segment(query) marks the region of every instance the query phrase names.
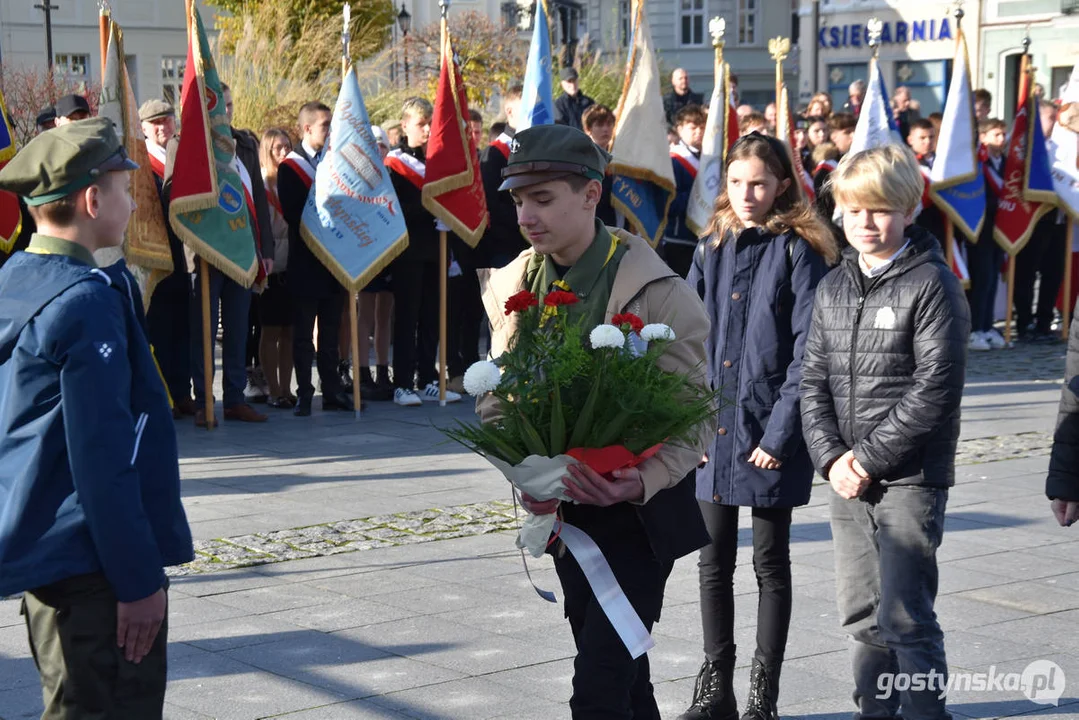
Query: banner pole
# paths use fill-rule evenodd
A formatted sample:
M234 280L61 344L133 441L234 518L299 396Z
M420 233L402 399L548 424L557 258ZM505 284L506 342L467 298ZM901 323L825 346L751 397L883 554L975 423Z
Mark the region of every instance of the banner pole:
M1010 345L1012 338L1013 305L1014 301L1015 277L1015 255L1008 257L1007 282L1007 300L1004 337L1006 344Z
M206 259L200 257L200 276L202 311L203 352L204 408L207 431L215 426L214 420L213 375L214 368L213 363L214 354L213 349L213 332L216 328L211 329L211 303L209 279L210 268Z
M440 334L439 345L439 402L441 407L445 407L446 403L447 369L447 296L448 274L448 258L447 233L443 229L440 233L440 261L439 265L440 279L439 330Z
M99 37L102 79L104 78L106 69L110 23L111 19L106 5L101 3L99 11Z
M1061 334L1063 340L1067 341L1069 336L1070 320L1072 312L1072 305L1071 298L1073 261L1072 234L1074 230L1074 219L1069 212L1067 218L1065 244L1064 269Z
M350 317L352 365L352 390L355 418L359 419L361 415L361 388L360 369L367 366L367 358L359 358L358 324L358 296L350 291L348 297Z

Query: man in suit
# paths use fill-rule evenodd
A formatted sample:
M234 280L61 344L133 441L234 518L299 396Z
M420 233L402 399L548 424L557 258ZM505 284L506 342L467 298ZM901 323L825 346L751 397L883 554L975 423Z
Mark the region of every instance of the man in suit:
M314 390L311 369L316 356L313 340L314 327L317 319L319 335L317 362L323 397L322 410L353 410L352 395L342 387L338 371L339 355L338 345L341 321L347 295L346 291L308 247L301 234L303 210L329 135L332 114L330 108L320 102L309 102L301 107L299 117L302 139L281 164L278 171L278 192L282 214L288 225L289 239L288 265L289 283L294 298L293 351L298 390L298 401L293 413L299 417L310 416Z

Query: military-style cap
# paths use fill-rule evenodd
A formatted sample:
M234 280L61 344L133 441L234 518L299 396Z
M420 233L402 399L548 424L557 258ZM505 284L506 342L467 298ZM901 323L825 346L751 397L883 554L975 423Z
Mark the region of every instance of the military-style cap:
M42 127L56 120L56 112L52 104L41 109L35 119L35 123L38 127Z
M606 168L611 156L597 145L582 131L566 125L539 125L518 132L510 143L511 153L506 167L502 171L503 182L498 190L515 189L572 175L579 175L602 182Z
M25 146L0 172L0 189L22 196L31 207L53 202L85 188L108 172L134 170L139 166L129 159L113 127L112 121L107 118L92 118L71 123L42 133Z
M60 97L56 102L55 107L56 117L67 117L77 112L82 111L90 114L90 106L88 101L85 97L75 94L71 94Z
M145 122L166 117L175 117L175 111L174 106L162 99L155 98L146 101L139 109L138 115L140 122Z
M578 78L578 71L572 66L562 67L560 71L560 81L576 81Z

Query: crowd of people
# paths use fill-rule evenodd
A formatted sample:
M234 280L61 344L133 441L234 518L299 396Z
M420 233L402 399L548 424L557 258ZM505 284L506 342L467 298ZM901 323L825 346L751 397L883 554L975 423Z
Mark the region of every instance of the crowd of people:
M575 72L563 72L562 123L513 131L521 110L521 86L504 91L501 125L470 115L491 222L477 248L451 240L449 375L454 386L480 351L480 334L489 326L493 352L513 341L502 304L520 290L572 292L571 321L634 313L645 323L669 323L676 334L658 365L728 397L687 446L665 445L643 462L603 478L586 465L572 465L562 482L572 503L522 495L524 508L536 514L558 513L597 543L634 610L649 631L658 618L673 561L701 549L699 571L704 659L683 720L775 720L793 601L789 543L793 509L808 503L814 472L828 480L840 624L852 637L854 699L859 717L948 719L945 700L933 687L880 695L880 676L902 672L947 675L943 633L933 611L948 489L953 484L967 352L1002 345L992 323L1001 256L989 235L966 247L972 285L966 295L940 247L939 219L922 202L940 118L923 118L903 87L892 103L908 144L849 152L865 88L856 82L843 109L835 113L827 95L815 96L801 116L794 151L775 135L776 109L739 108L741 134L724 159L723 187L701 240L686 227L685 213L708 113L678 69L665 105L672 131L670 154L678 189L659 254L621 224L607 171L615 114L580 93ZM92 252L121 244L131 210L130 162L107 119L91 119L85 99L69 96L41 116L42 133L0 171L0 188L20 195L34 233L0 273L0 355L0 500L0 596L24 591L24 613L48 708L56 717L160 717L165 687L167 581L162 568L194 557L179 491L178 451L155 358L179 417L205 424L200 278L190 252L170 234L175 270L156 287L146 318L123 265L97 268ZM257 240L269 282L259 295L210 268L211 325L221 324L225 419L265 422L252 401L310 416L317 364L324 410L352 409L349 372L360 372L366 399L412 407L440 397L436 361L439 270L436 222L420 201L433 108L426 98L405 100L397 123L373 129L406 220L410 246L356 297L344 292L300 236L301 210L326 150L332 111L317 101L301 106L295 129L268 129L259 136L234 128L238 173L249 176ZM647 654L631 658L575 558L556 533L550 544L577 650L569 707L575 718L658 718ZM756 642L742 715L734 694L734 581L739 512L751 508L754 570L759 589ZM1030 284L1019 319L1021 339L1045 340L1053 319L1056 218L1018 259ZM166 209L176 148L175 109L161 99L139 109L152 165ZM1061 525L1079 516L1079 484L1067 462L1077 441L1055 453L1050 492ZM991 200L1004 148L1004 123L988 117L989 97L979 90L976 108ZM348 360L347 302L358 302L360 357ZM794 157L810 168L817 200L808 202ZM1065 410L1075 413L1075 389L1068 386Z

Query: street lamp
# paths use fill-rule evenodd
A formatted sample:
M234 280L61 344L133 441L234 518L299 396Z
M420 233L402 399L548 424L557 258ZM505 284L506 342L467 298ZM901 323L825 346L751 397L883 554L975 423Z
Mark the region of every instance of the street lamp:
M51 74L54 62L52 39L51 11L59 8L59 6L51 4L51 0L44 0L42 3L33 5L35 9L39 9L44 11L45 19L47 66Z
M405 86L409 87L409 71L407 51L407 37L411 27L411 14L405 9L404 2L402 2L401 9L397 16L397 22L403 36L404 58Z

